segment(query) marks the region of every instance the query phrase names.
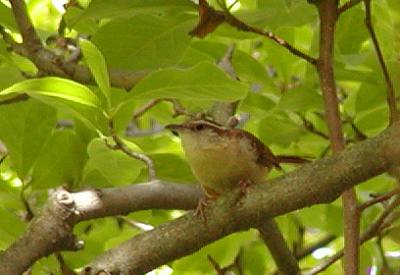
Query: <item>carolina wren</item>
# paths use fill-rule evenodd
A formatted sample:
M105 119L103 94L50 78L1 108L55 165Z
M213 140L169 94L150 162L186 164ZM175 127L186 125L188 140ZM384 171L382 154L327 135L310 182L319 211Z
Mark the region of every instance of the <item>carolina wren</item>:
M236 187L242 182L259 183L263 181L266 174L273 168L280 168L280 163L303 163L309 161L300 157L284 156L275 156L268 147L263 144L259 139L252 134L242 129L237 129L227 128L207 120L198 120L196 121L191 121L181 124L172 124L165 127L180 135L183 148L192 171L208 195L214 197Z

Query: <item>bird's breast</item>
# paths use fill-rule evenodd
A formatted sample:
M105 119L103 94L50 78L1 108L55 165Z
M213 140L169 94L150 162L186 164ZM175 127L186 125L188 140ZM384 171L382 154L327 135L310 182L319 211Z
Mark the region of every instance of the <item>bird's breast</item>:
M213 140L205 141L185 142L183 139L183 145L186 156L193 173L201 184L207 189L211 189L216 192L222 193L235 187L242 180L249 180L253 182L261 181L264 178L267 168L257 163L257 157L251 146L240 139L218 139L217 141Z

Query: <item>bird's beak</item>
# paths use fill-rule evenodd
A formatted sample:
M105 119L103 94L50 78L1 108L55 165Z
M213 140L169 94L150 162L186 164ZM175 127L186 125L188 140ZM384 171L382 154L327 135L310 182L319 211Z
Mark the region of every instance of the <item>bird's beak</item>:
M177 124L170 124L166 126L165 127L165 128L171 131L174 135L178 136L180 131L185 128L181 125Z

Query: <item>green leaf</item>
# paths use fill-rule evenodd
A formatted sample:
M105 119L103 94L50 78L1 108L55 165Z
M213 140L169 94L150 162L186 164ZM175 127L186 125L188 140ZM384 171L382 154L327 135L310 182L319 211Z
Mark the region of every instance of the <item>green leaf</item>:
M110 86L109 77L105 60L101 52L97 48L94 44L87 40L81 39L79 43L81 49L86 62L96 81L106 100L109 109L111 104L110 101L111 96L110 93Z
M213 270L213 266L208 262L207 258L208 254L222 266L227 266L233 263L242 245L247 242L256 239L254 232L250 230L245 232L235 233L208 245L192 255L185 257L175 261L172 266L174 271L172 274L212 274Z
M2 236L6 233L16 239L19 236L23 233L26 227L26 225L16 214L1 206L0 207L0 217L1 215L0 224L0 232L2 232Z
M316 88L306 84L289 90L283 94L277 107L285 110L289 110L295 112L302 112L316 110L323 110L323 103L322 96L318 93Z
M263 90L272 91L276 91L278 90L272 79L268 75L265 66L263 65L250 55L239 49L234 50L232 60L232 64L236 73L240 80L262 85ZM206 41L196 41L191 44L191 51L186 52L193 56L186 56L184 61L188 62L192 61L191 65L210 59L211 60L218 60L223 57L228 47L228 45L221 43ZM207 59L203 55L207 54Z
M189 1L185 0L138 0L134 1L130 0L115 0L111 1L107 0L92 0L82 16L82 18L89 18L98 20L103 18L118 17L139 13L143 13L154 14L156 11L161 12L171 12L171 9L185 11L194 11L195 5Z
M247 86L235 80L230 79L226 74L215 65L209 62L205 62L186 70L180 69L164 69L150 74L133 88L130 92L131 94L129 98L135 99L138 98L174 98L194 100L234 101L244 98L247 93Z
M144 166L142 162L126 155L125 153L108 148L101 139L95 139L89 143L87 150L89 158L84 169L84 183L90 184L93 186L131 184L139 175ZM132 148L132 144L130 144L130 148Z
M11 95L25 93L32 97L36 98L48 104L58 108L64 111L70 111L78 118L84 122L89 126L98 128L99 122L98 120L102 118L102 112L100 108L101 104L97 96L87 87L76 82L70 80L57 77L45 77L45 78L25 80L14 85L0 92L0 97L8 97Z
M26 93L33 97L45 97L54 98L59 100L63 100L77 104L83 105L92 108L98 108L100 104L99 100L93 92L85 86L78 83L70 80L57 77L45 77L45 78L25 80L14 85L0 92L0 96L3 95L7 95L15 93Z
M140 15L129 18L124 18L112 21L100 28L94 35L92 40L98 47L104 55L109 67L121 69L139 70L156 69L177 64L181 58L190 42L190 37L187 33L193 28L196 19L191 15L184 14L160 16L154 13ZM115 45L123 45L118 47Z
M43 149L42 152L38 158L33 170L32 181L31 185L35 188L46 188L55 187L65 182L72 184L79 180L80 174L83 169L84 162L86 158L86 150L85 146L77 135L74 132L67 130L55 132L49 141Z
M261 120L259 128L259 135L262 140L267 144L276 144L284 146L288 146L292 142L297 141L304 132L304 130L291 120L289 118L282 116L280 117L276 115L271 115Z
M338 41L335 43L340 50L341 53L346 54L354 53L358 53L361 47L363 42L369 39L368 31L365 27L364 22L364 12L360 4L351 9L347 12L343 14L338 22L336 29L336 36L335 40Z
M24 79L22 76L20 71L14 66L3 66L5 67L0 67L0 79L2 79L2 81L0 83L0 90L3 89L4 89L15 83Z
M17 28L13 14L11 9L8 7L2 2L0 2L0 25L2 25L13 30L17 30Z
M39 153L51 134L51 132L56 123L56 113L54 109L36 100L29 100L29 101L16 104L0 106L0 139L4 142L10 153L11 160L16 171L21 179L25 178L37 158Z

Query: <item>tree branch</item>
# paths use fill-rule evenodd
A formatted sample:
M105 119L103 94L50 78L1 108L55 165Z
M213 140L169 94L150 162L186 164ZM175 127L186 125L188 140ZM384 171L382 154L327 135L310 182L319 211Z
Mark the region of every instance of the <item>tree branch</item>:
M50 196L47 205L39 216L35 217L28 227L27 231L6 250L0 254L0 274L15 275L21 274L37 260L52 253L64 250L76 250L82 248L82 243L78 242L72 234L73 227L76 223L87 220L109 216L124 215L134 211L150 209L181 209L186 210L195 208L202 195L202 191L194 185L165 183L160 181L154 181L146 183L130 185L122 187L97 190L86 190L74 193L70 193L64 190L59 190Z
M140 274L151 270L161 265L194 252L204 246L216 240L235 232L253 227L259 227L266 218L270 218L280 215L308 206L320 203L328 203L333 201L345 190L367 179L377 175L389 169L388 155L400 147L400 122L395 124L376 138L361 142L330 157L313 162L283 176L270 181L266 184L257 184L249 187L247 195L238 203L237 196L240 190L225 195L205 209L207 224L205 224L201 217L196 217L190 214L160 226L151 231L138 235L116 248L112 249L101 255L86 267L82 274L96 274L102 270L107 272L114 273Z
M12 8L18 27L23 38L23 43L21 44L8 40L6 41L17 54L27 57L35 64L40 71L46 74L68 78L84 84L96 84L89 69L85 66L77 64L72 61L67 61L50 50L46 49L42 44L36 33L35 29L27 13L25 2L22 0L10 0ZM150 72L146 70L134 72L112 69L109 70L110 82L112 86L129 90L139 81Z
M293 54L303 59L312 65L316 65L317 60L296 48L292 45L283 39L273 33L269 31L264 31L255 27L248 25L239 19L233 16L230 12L225 2L219 2L224 11L217 11L208 4L206 0L199 0L199 13L200 17L198 25L188 34L202 38L208 34L214 31L221 23L225 22L235 28L242 31L255 33L265 37L275 42L286 49Z
M367 241L379 235L382 229L382 226L386 219L393 210L400 205L400 197L398 197L390 203L386 209L385 209L374 223L370 225L368 229L363 233L359 241L359 245L361 245ZM306 272L305 275L315 275L325 270L339 259L344 256L344 251L340 249L336 254L329 258L319 265Z
M262 225L257 228L259 230L261 237L267 246L281 274L286 275L293 275L300 274L300 268L296 258L288 246L276 222L272 219L265 221Z
M119 150L126 154L127 155L133 158L143 162L147 165L149 177L149 181L155 180L156 178L156 173L153 161L150 157L144 154L137 152L134 151L129 148L121 138L119 138L115 131L113 120L111 119L109 123L111 136L115 143L115 145L109 145L106 140L106 144L110 149Z
M255 33L265 37L273 41L281 46L285 48L294 55L299 57L304 60L313 65L317 65L317 60L311 56L294 47L294 46L275 34L269 31L265 31L252 26L248 25L239 19L233 16L229 11L225 11L225 21L230 25L242 31Z
M329 135L333 152L336 153L344 149L345 144L339 110L339 104L337 96L333 64L333 52L335 31L335 27L338 14L338 0L322 0L318 5L320 21L320 35L318 67L319 75L324 101L326 115L325 116L329 132ZM342 198L344 213L344 233L345 251L344 274L358 274L359 244L358 246L359 234L359 225L360 221L357 206L356 194L354 189L344 191Z
M392 80L391 80L381 49L375 32L372 24L371 17L371 0L363 0L365 7L365 24L371 37L377 56L378 60L384 76L387 89L387 101L389 108L390 120L390 124L399 119L399 111L398 113L396 98Z
M350 0L338 8L338 13L339 15L345 12L356 5L362 1L363 0Z

